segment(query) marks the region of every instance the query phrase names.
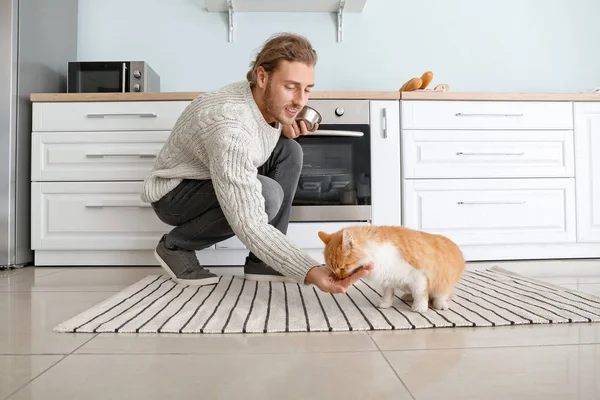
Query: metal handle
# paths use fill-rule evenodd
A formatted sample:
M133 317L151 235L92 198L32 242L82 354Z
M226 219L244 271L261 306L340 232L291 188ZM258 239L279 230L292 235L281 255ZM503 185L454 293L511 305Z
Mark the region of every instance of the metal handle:
M316 130L318 131L308 133L304 136L328 136L349 137L363 137L365 133L358 131L353 131L333 130Z
M525 204L525 201L487 201L489 202L483 201L460 201L456 203L459 205L520 205Z
M125 93L126 91L127 70L127 68L126 63L123 63L122 68L122 79L123 83L122 84L122 92Z
M158 114L154 113L90 113L85 116L88 118L95 118L116 117L129 117L152 118L156 118Z
M455 116L459 116L470 117L478 116L499 117L521 117L525 114L519 113L521 114L515 114L495 113L456 113Z
M517 156L521 156L525 154L526 153L520 152L522 153L506 153L496 152L480 153L470 152L472 153L466 152L457 152L456 155L458 156L467 155L471 155L478 156L476 155L487 156L493 156L497 155L502 156L510 156L512 155Z
M141 203L138 201L127 202L119 201L110 201L104 200L106 201L98 201L86 203L85 206L87 208L149 208L152 206L147 203Z
M102 153L90 153L85 155L87 156L85 157L91 158L95 158L116 157L129 157L150 158L155 158L157 154L147 153L142 153L138 154L130 153L120 153L116 154Z
M383 138L387 138L388 134L388 123L387 112L387 108L384 108L383 111Z

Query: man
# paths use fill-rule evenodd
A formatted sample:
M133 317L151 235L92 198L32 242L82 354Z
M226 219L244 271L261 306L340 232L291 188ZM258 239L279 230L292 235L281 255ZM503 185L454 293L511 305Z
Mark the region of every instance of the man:
M160 239L155 254L161 265L176 282L191 285L215 284L219 277L200 266L195 252L236 235L250 251L244 266L244 278L252 280L289 281L313 284L325 292L344 293L346 288L367 274L372 265L343 280L338 280L327 267L321 265L289 240L286 236L292 202L302 168L303 156L301 146L293 139L308 132L303 121L298 124L294 118L307 102L310 91L314 85L314 67L318 57L307 39L297 35L281 34L268 40L253 63L245 81L233 83L213 92L206 93L193 100L178 119L167 142L159 153L152 171L145 181L141 199L151 203L159 219L175 228Z

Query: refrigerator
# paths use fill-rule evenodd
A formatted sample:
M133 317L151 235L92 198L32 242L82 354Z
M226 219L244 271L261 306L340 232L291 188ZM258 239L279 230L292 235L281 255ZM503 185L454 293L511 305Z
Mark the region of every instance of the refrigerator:
M30 242L30 197L31 125L31 104L29 99L30 93L47 93L66 92L67 62L77 60L77 34L78 0L0 0L0 269L17 268L34 262Z

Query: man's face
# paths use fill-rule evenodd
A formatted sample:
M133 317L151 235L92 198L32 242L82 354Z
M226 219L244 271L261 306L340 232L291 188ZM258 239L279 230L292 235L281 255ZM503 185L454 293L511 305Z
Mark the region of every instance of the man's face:
M274 117L274 119L283 125L291 125L299 111L303 108L307 101L310 91L314 85L314 67L300 62L292 62L282 61L276 70L269 74L266 80L265 93L264 98L266 111Z

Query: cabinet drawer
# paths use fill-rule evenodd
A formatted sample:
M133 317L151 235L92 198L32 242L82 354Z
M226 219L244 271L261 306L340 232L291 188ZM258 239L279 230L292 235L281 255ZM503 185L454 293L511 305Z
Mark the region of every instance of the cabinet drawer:
M402 101L402 129L503 129L508 130L517 129L573 129L573 115L571 102L515 102L509 101L503 102L481 101Z
M142 203L140 199L141 182L102 182L80 183L71 182L49 183L40 183L32 182L31 207L32 232L31 237L32 249L49 250L129 250L154 249L162 235L172 229L158 219L149 204Z
M168 138L170 131L139 131L119 132L70 132L48 133L33 133L32 140L32 153L31 176L32 181L86 181L117 180L143 180L147 176L151 169L158 153Z
M171 130L182 112L190 101L142 101L138 102L84 102L62 103L33 103L33 115L32 126L33 131L108 131L139 130Z
M574 156L573 131L478 131L404 130L403 135L403 169L405 178L466 178L555 177L574 177Z
M318 235L318 231L323 231L328 233L332 233L347 226L365 224L365 223L350 222L346 223L307 223L293 222L288 225L287 235L298 247L305 249L321 249L325 247ZM216 249L246 249L245 245L235 236L216 245Z
M411 228L444 235L461 245L526 244L545 243L574 243L576 239L575 208L574 179L529 179L509 180L499 179L479 180L405 180L405 200L404 205L405 225Z

